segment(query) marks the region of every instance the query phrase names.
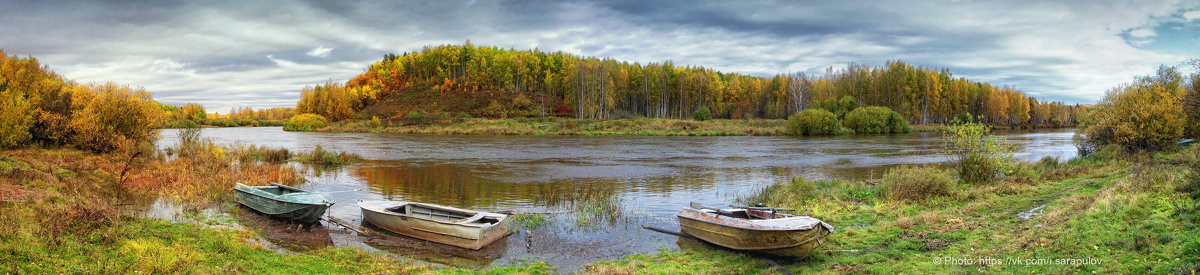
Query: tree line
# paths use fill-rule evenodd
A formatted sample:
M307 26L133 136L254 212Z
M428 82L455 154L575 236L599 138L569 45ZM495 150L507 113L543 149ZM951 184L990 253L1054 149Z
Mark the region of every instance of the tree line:
M297 113L315 113L335 121L350 118L357 112L386 96L414 87L432 86L436 89L464 93L497 92L522 94L536 103L536 116L569 114L578 118L608 118L632 116L659 118L687 118L700 107L706 107L717 118L783 118L807 108L821 108L844 97L853 97L856 107L883 106L896 111L914 124L941 123L960 113L973 114L992 124L1007 125L1039 124L1061 126L1074 124L1082 110L1081 106L1041 100L1027 96L1015 88L971 81L953 75L945 69L938 70L910 65L901 61L890 61L880 67L852 64L840 69L828 68L824 75L816 76L800 72L764 77L722 72L699 66L679 66L669 61L643 64L538 50L519 50L472 45L469 41L462 45L427 46L418 51L386 55L361 74L343 84L330 81L315 87L305 88L296 109Z
M254 109L249 107L232 108L228 114L208 113L203 105L192 103L187 103L183 105L162 105L161 109L166 112L168 120L163 127L170 128L194 128L203 125L223 127L258 126L282 126L285 121L293 115L295 109L283 107Z
M144 89L110 83L100 84L81 84L64 78L39 64L38 60L32 57L22 58L8 55L0 49L0 148L11 148L32 144L55 145L68 145L97 152L107 152L139 145L152 140L157 133L156 128L164 121L166 114Z

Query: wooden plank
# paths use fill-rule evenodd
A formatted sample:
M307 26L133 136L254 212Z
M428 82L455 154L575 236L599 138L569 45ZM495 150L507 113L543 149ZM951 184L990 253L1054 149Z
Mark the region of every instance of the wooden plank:
M645 229L662 233L678 236L682 237L695 238L695 237L688 234L680 231L676 231L665 229L650 226L646 225L642 225L642 228Z
M357 233L362 236L367 236L371 235L367 229L356 226L339 218L331 216L327 216L325 220L338 226L348 229Z
M779 264L773 260L765 258L762 258L762 260L771 266L775 268L775 269L783 274L787 275L791 275L794 273L792 273Z

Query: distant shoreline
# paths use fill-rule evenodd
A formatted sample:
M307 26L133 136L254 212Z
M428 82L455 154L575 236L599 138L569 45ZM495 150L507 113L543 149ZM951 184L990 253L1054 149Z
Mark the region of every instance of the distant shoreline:
M715 119L704 121L685 119L638 118L630 119L582 119L550 117L546 118L520 118L492 119L476 118L429 120L419 120L403 119L383 122L368 120L351 120L332 123L316 132L424 134L464 135L577 135L656 136L789 136L786 129L787 119ZM944 127L940 124L911 125L912 132L937 132ZM999 126L995 130L1056 128L1048 125L1025 125L1017 127ZM850 135L856 135L851 131Z

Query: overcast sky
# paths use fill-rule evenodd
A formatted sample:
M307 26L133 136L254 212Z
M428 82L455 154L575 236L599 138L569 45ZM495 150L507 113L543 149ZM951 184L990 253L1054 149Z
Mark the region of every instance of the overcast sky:
M358 74L385 54L417 50L424 45L471 43L521 49L533 48L644 63L665 61L710 67L718 70L765 76L783 72L823 73L828 66L842 67L851 62L876 66L895 58L921 67L948 68L956 75L997 85L1011 85L1037 98L1074 103L1095 103L1108 88L1150 73L1160 64L1176 65L1188 58L1200 57L1200 1L811 1L722 1L718 2L629 0L596 2L488 1L367 2L353 1L26 1L0 0L0 47L10 55L33 56L53 70L81 82L114 82L146 87L161 102L169 104L199 103L224 114L232 107L293 107L301 89L330 79L341 82Z

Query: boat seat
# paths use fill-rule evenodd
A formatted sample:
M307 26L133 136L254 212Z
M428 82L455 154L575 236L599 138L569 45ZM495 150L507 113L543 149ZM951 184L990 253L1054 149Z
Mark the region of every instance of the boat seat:
M480 220L488 216L484 213L476 213L476 214L461 221L460 221L456 223L463 224L472 223Z

